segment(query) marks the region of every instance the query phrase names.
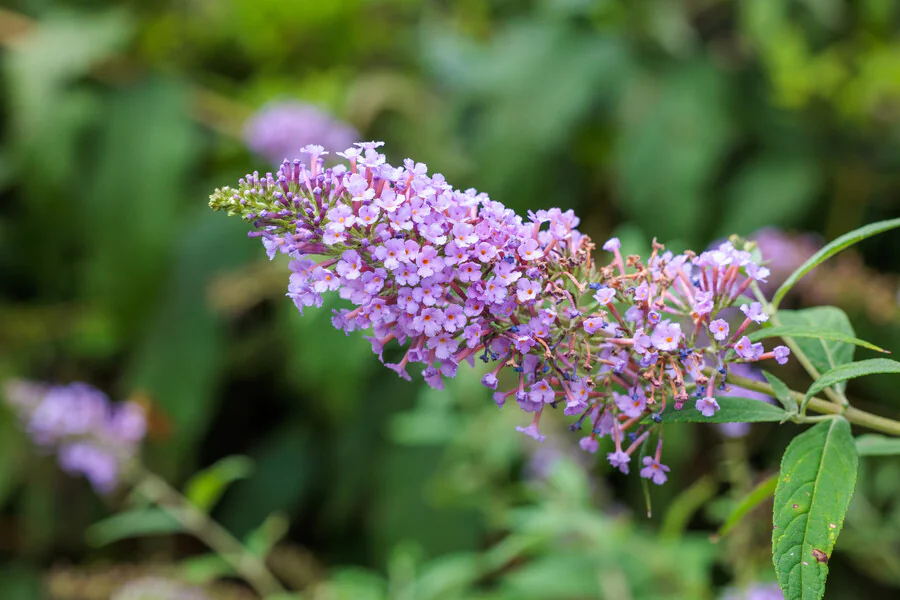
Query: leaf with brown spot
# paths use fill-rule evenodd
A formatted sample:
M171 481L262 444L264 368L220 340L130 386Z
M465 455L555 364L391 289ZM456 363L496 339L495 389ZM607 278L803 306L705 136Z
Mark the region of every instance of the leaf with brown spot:
M839 533L855 486L858 468L858 458L849 423L841 416L817 424L794 439L785 452L781 466L781 473L775 494L773 522L773 559L779 583L787 600L819 600L824 596L829 557Z

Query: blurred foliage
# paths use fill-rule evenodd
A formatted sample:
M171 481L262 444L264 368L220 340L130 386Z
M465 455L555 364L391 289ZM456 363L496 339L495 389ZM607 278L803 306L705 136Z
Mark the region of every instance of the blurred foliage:
M363 341L333 331L327 307L301 317L283 296L287 270L282 262L269 263L240 225L206 210L207 193L262 165L235 135L253 109L274 98L297 98L327 109L386 145L392 161L413 155L463 188L475 186L518 210L572 206L596 240L616 232L629 250L648 247L653 236L673 246L700 249L717 237L774 226L834 236L870 220L900 215L900 6L890 0L529 0L382 0L181 2L10 0L0 12L2 111L0 130L0 375L60 381L87 380L120 397L141 397L155 408L148 463L179 484L228 455L247 455L256 467L228 477L228 490L205 479L215 516L243 539L273 514L289 517L291 527L271 558L280 574L311 598L706 598L724 584L771 579L765 509L713 547L705 541L740 495L767 474L791 434L762 424L745 440L724 442L713 428L671 429L671 482L652 493L653 517L644 521L641 489L573 450L574 437L557 430L541 449L512 430L520 415L496 409L471 372L443 392L417 389L381 369ZM84 531L125 501L98 502L83 482L69 480L31 449L4 414L0 430L0 598L36 598L44 570L63 561L81 565L206 556L178 536L89 547ZM866 458L866 487L856 498L832 567L828 597L893 597L899 583L896 461ZM888 349L900 347L894 280L856 267L852 293L839 300L862 337ZM898 415L894 390L877 381L848 387L862 407ZM897 273L898 237L889 235L861 246L868 267ZM883 312L873 316L866 286L874 282ZM699 509L696 483L716 500ZM53 598L69 593L51 576Z

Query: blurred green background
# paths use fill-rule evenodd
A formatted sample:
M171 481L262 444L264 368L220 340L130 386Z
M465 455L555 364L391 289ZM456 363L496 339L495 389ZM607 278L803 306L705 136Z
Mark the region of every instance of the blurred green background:
M333 331L326 308L300 317L285 294L287 263L271 262L241 224L207 209L208 193L267 163L247 150L240 134L245 119L270 100L293 99L316 105L357 128L364 139L384 140L390 162L413 156L460 188L475 187L516 209L574 208L596 241L616 233L629 251L647 249L653 236L677 249L703 247L731 233L746 235L767 226L833 237L872 220L900 216L900 6L892 0L193 0L145 2L19 0L0 9L2 100L0 130L0 377L91 382L118 398L140 398L156 407L146 462L177 485L225 455L246 454L256 462L253 475L229 488L213 515L240 536L273 514L289 517L290 529L272 557L273 570L310 598L717 598L726 587L772 580L768 516L764 508L718 544L709 539L738 495L773 470L793 431L756 425L747 438L727 439L710 426L666 430L670 483L652 490L652 518L636 480L616 475L598 457L582 456L561 423L542 448L513 430L523 415L496 410L476 373L465 372L443 393L400 381L380 366L364 341ZM105 599L125 567L139 571L202 554L196 542L171 536L92 547L84 530L122 505L124 498L97 499L84 481L69 479L31 447L5 411L0 418L0 598ZM867 458L829 580L828 598L895 598L900 583L900 463ZM861 336L889 349L900 348L897 284L900 235L888 235L865 243L792 300L795 305L829 301L846 309ZM897 418L900 403L890 383L879 379L849 388L861 406Z

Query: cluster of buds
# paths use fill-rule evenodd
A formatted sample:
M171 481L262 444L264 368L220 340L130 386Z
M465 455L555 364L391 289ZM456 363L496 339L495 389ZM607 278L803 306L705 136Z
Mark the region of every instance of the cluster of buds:
M124 466L135 454L146 433L146 421L144 409L135 402L112 403L104 393L84 383L74 383L62 386L49 386L23 381L11 381L5 385L5 395L8 403L17 412L23 427L36 445L55 454L62 469L72 475L82 475L87 478L96 491L103 494L113 491L117 485Z
M408 380L410 366L418 364L426 382L440 389L445 377L454 377L460 364L480 359L491 366L483 381L500 407L513 398L520 409L532 415L530 423L517 429L541 442L539 426L544 411L556 409L575 419L571 429L588 431L579 443L586 451L597 452L599 438L610 434L615 450L607 455L611 464L627 474L634 452L656 438L656 451L643 457L641 475L661 485L669 468L661 463L661 413L669 404L676 410L693 398L696 408L709 417L717 411L716 390L724 390L729 365L773 358L784 364L790 351L781 345L768 353L744 335L749 325L768 319L760 304L743 299L752 281L764 281L768 273L746 250L727 242L710 252L673 254L656 242L647 260L621 254L619 241L611 238L602 248L612 256L606 266L593 263L593 243L576 229L580 220L571 212L556 208L528 213L527 220L482 193L454 190L440 174L428 176L426 165L406 160L403 167L392 167L378 150L381 144L369 141L337 154L349 163L325 168L323 147L308 145L309 167L302 160L285 161L277 173L246 175L235 188L220 188L211 196L210 207L243 217L252 226L251 237L260 237L271 259L278 251L291 257L288 293L299 309L322 306L325 292L336 292L353 307L334 311L333 324L346 332L366 330L374 351L383 362L385 348L393 341L404 349L400 360L386 365ZM731 331L728 310L739 305L744 317Z

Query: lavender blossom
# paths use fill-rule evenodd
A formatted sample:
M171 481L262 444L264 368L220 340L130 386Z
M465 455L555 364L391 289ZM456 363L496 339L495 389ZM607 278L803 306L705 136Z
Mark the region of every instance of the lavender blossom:
M728 589L722 596L721 600L784 600L784 596L778 584L776 583L755 583L744 589Z
M199 587L189 585L176 581L156 576L147 576L127 582L113 593L109 600L209 600L209 596Z
M111 403L108 397L98 390L84 383L74 383L63 386L49 386L23 381L10 381L5 385L5 395L9 404L15 409L24 428L37 445L56 454L61 468L71 475L84 475L98 493L107 494L116 488L125 465L136 453L146 433L146 421L143 409L134 402Z
M661 460L661 415L668 406L678 411L693 395L704 416L717 412L715 377L733 363L788 358L782 350L766 353L761 343L752 344L743 332L768 318L757 303L744 307L746 319L732 336L722 316L764 272L746 249L729 241L699 255L689 252L676 255L656 243L648 259L622 256L616 238L602 246L613 255L607 266L592 260L593 243L576 229L580 221L571 210L556 208L528 213L527 220L480 192L455 190L439 173L428 177L426 165L407 159L401 168L388 164L378 142L367 142L336 154L348 162L326 169L321 146L306 146L309 161L285 161L277 173L246 175L235 188L220 188L211 197L210 206L248 221L272 258L278 251L291 257L288 294L300 311L324 305L324 293L335 292L351 306L333 311L332 324L348 333L363 329L380 360L393 341L401 348L400 360L385 365L405 379L411 379L408 369L417 364L427 384L440 388L444 377L454 377L460 364L478 359L495 366L482 381L500 407L512 396L531 420L516 429L541 442L540 419L548 407L575 418L574 429L586 425L590 433L578 443L587 453L596 451L596 438L610 433L616 446L607 459L626 474L632 454L655 435L659 442L653 464L643 465L656 483L666 480Z
M344 149L359 139L359 134L353 127L339 121L315 106L295 101L289 101L266 105L249 118L244 127L244 138L248 148L260 155L275 166L286 158L300 155L303 148L310 144L320 144L325 150L334 151Z

